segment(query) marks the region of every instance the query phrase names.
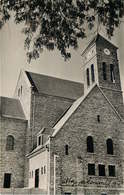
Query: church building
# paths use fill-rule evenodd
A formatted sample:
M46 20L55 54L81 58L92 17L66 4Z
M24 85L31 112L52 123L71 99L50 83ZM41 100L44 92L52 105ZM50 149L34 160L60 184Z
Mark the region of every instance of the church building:
M0 132L1 136L0 145L1 149L0 162L0 188L22 188L31 189L35 188L43 190L43 194L50 195L124 195L124 113L124 108L122 91L120 78L119 65L117 54L117 47L100 35L98 33L93 39L86 48L81 55L82 61L82 76L84 82L80 83L39 74L34 73L22 70L20 73L13 98L1 97L0 102L0 115L1 127Z

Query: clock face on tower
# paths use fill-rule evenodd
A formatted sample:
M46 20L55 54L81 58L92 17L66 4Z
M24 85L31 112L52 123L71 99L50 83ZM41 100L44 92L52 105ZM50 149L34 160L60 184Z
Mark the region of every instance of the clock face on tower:
M106 49L105 47L104 52L106 55L110 55L110 51L107 47Z

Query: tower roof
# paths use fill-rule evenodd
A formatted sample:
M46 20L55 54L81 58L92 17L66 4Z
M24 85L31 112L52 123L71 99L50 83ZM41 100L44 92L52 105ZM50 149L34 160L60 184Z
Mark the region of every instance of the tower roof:
M81 56L86 52L88 48L89 48L95 43L97 43L97 41L101 40L99 39L103 39L103 40L108 42L110 44L116 49L118 49L118 47L114 44L111 42L109 41L111 40L108 40L98 33L98 34L94 36L88 44L84 51L82 52Z
M40 94L41 93L47 94L49 95L62 97L67 98L74 100L78 98L83 95L84 91L84 87L83 83L80 83L72 81L62 79L49 76L35 73L30 72L26 71L26 74L32 86L34 91Z

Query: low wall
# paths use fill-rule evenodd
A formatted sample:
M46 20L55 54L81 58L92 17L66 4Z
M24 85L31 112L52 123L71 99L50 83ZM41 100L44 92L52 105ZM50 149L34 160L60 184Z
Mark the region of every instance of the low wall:
M41 189L32 189L18 188L13 188L5 189L1 188L0 191L0 195L47 195L46 191L45 191Z
M18 188L14 188L16 189L12 188L14 189L10 188L8 189L0 188L0 195L47 195L47 192L42 189L32 189ZM122 188L118 190L119 194L118 192L119 195L124 195L124 189ZM77 194L83 195L83 193L79 193ZM93 195L95 195L94 193Z

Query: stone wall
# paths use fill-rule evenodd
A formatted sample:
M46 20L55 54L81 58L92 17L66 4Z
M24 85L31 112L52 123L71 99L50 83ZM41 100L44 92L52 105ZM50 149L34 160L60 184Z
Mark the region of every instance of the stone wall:
M36 134L44 127L53 127L53 126L58 120L72 104L73 100L68 99L59 97L51 96L43 94L36 94L32 95L32 108L31 108L32 113L31 122L32 134L34 143L33 144L35 148L36 146Z
M69 186L75 190L77 187L75 186L82 187L102 187L117 188L121 187L123 182L122 173L122 157L121 144L119 134L120 136L120 131L124 127L118 117L97 87L95 87L79 107L56 135L53 139L54 146L53 149L54 153L61 158L61 183L63 189ZM89 135L93 136L94 142L94 154L87 153L86 140ZM112 138L114 146L114 155L110 155L106 154L106 141L108 138ZM88 163L95 163L96 175L94 176L88 176ZM108 177L108 165L115 165L116 169L116 177ZM106 176L102 177L98 176L98 164L104 164L106 171ZM69 155L65 155L65 149L64 147L67 143L69 146ZM100 123L98 123L97 119L97 115L100 115Z
M1 145L0 143L1 151L0 160L1 164L0 165L1 169L0 176L1 174L0 181L0 187L3 187L4 175L4 173L10 173L12 174L11 183L11 187L20 187L20 188L24 187L24 178L25 160L25 145L26 141L25 139L27 123L25 120L8 118L4 117L2 118L1 119L1 126ZM6 140L8 135L12 135L14 138L14 150L10 151L7 151L6 148Z
M122 92L112 90L101 88L105 95L116 109L122 118L124 119L124 106L123 101Z

